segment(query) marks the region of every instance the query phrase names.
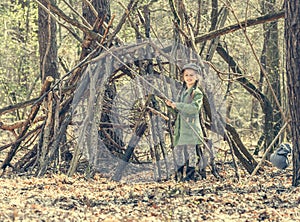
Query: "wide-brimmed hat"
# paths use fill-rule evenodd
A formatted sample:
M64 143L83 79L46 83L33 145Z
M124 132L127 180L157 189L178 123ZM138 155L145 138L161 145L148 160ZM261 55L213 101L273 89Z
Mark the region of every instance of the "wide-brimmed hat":
M197 64L193 63L187 63L189 64L185 64L182 69L181 72L182 73L185 71L183 70L190 69L194 70L199 73L200 73L200 68Z

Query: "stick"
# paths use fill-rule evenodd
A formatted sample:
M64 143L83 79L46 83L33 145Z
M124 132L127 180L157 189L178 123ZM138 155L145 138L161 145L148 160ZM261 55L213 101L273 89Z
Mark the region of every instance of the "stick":
M283 132L284 130L287 126L289 121L287 121L282 127L278 133L269 146L266 150L261 160L252 173L248 179L248 180L252 179L250 178L255 175L262 164L266 158L267 155L278 138Z
M134 134L130 140L128 146L124 155L116 170L114 175L112 178L112 180L116 181L120 181L122 177L123 172L128 164L129 161L132 155L134 150L138 143L145 131L147 127L147 124L144 122L142 122L137 128Z
M22 141L23 140L20 140L27 132L32 123L36 117L42 103L42 100L38 102L31 108L31 111L23 127L22 128L20 133L16 141L19 141L14 144L13 145L8 153L6 158L3 163L1 167L4 171L8 165L9 166L11 161L15 155ZM42 95L49 89L51 84L54 80L51 76L47 76L43 86L42 87L42 91L41 89L40 95Z
M154 114L159 116L164 119L164 120L169 121L169 117L160 112L153 108L148 106L147 109L153 113Z

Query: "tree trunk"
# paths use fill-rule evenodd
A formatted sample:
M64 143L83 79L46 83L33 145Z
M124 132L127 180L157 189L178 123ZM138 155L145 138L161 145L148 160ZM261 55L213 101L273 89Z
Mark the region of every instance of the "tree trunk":
M111 16L110 13L110 7L109 0L92 0L90 7L84 0L83 2L83 6L82 8L84 17L91 26L93 26L97 18L98 19L102 19L106 22L108 22L109 21ZM102 34L103 34L104 29L100 27L94 27L98 30L94 30ZM94 7L95 11L93 12L92 8L91 10L91 5ZM98 13L96 16L95 13Z
M281 113L277 105L274 97L276 96L277 100L280 103L281 100L279 70L279 61L278 38L278 23L276 20L271 22L263 24L264 30L264 51L262 55L264 64L262 64L265 69L266 73L268 74L267 78L269 79L270 83L275 94L274 96L272 90L267 86L265 94L268 97L274 110L270 110L270 113L266 113L265 117L264 132L265 137L264 149L266 149L274 139L281 127ZM277 0L266 0L262 2L262 10L264 14L271 13L274 9L275 4ZM272 118L266 117L267 115ZM276 142L275 145L276 146L278 142Z
M59 77L58 72L57 53L56 30L56 23L51 17L48 12L47 12L39 6L38 11L38 28L39 26L38 32L39 46L40 64L40 68L41 78L43 82L47 76L51 76L55 79ZM50 8L48 6L47 0L39 0L46 8ZM55 0L51 0L51 2L55 3Z
M286 67L288 86L289 105L291 117L291 124L293 147L293 178L292 185L297 187L300 183L300 125L299 127L300 121L300 24L299 20L300 16L300 4L299 0L285 0L285 26L286 52Z
M102 37L106 29L101 25L105 22L106 22L107 24L110 19L111 15L110 14L110 7L109 0L92 0L89 5L84 1L83 0L82 11L83 16L90 26L93 27L93 31L100 34ZM90 53L93 49L97 47L97 45L95 42L89 43L91 42L87 41L88 44L83 43L82 51L83 51L81 60L82 59ZM85 40L89 40L89 36L85 36Z

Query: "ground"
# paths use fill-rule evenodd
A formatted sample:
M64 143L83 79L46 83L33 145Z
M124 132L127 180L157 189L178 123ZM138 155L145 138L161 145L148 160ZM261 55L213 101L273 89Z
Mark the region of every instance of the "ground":
M62 175L49 175L43 178L3 175L0 179L0 221L300 221L300 188L291 187L291 170L280 172L273 168L265 166L260 175L251 177L246 173L242 173L239 181L231 174L222 171L223 180L219 180L209 173L207 179L194 182L185 182L177 183L173 181L140 183L114 182L97 174L93 179L87 179L80 175L69 177Z

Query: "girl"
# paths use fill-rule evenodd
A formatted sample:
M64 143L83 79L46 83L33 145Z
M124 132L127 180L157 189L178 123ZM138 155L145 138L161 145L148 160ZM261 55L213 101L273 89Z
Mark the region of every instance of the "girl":
M196 151L199 146L203 143L203 135L200 123L199 113L203 102L203 94L197 86L199 79L199 67L193 63L189 63L184 66L182 70L183 85L178 97L177 102L175 102L168 100L165 101L167 105L177 111L177 117L175 122L174 137L174 147L175 161L177 166L175 166L177 170L176 177L177 180L183 180L183 174L184 165L188 166L187 167L186 172L186 176L184 180L194 180L195 167L196 167L198 161L196 157Z

